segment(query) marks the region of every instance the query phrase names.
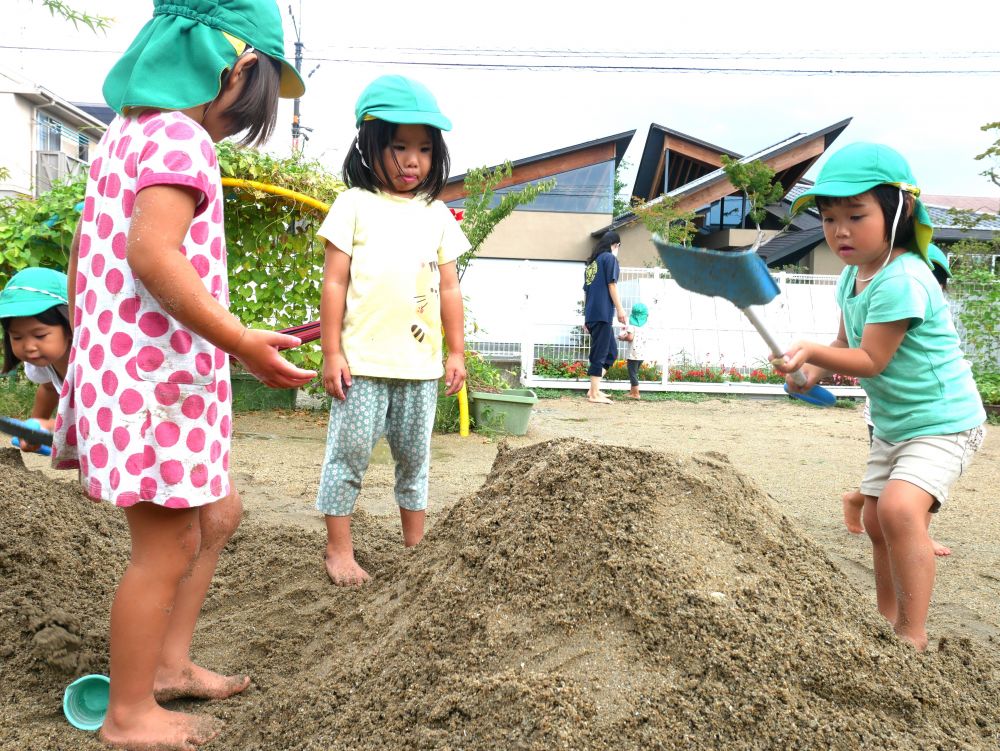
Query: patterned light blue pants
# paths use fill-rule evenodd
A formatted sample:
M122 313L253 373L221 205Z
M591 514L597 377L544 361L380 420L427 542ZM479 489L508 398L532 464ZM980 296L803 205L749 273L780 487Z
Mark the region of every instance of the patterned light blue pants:
M436 408L438 381L371 378L354 376L344 401L334 399L330 411L326 450L316 504L317 509L325 515L351 516L376 442L385 434L395 463L395 500L401 508L418 512L427 508L430 456L430 443Z

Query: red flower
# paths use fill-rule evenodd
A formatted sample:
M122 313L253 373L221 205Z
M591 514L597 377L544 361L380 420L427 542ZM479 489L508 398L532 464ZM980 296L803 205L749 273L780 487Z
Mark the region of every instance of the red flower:
M464 217L464 210L460 209L450 208L450 210L457 222L461 222Z

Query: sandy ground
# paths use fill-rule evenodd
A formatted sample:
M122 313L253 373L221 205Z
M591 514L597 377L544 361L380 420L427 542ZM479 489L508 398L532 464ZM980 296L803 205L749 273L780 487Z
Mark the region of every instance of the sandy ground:
M573 437L633 448L684 453L714 451L727 455L738 470L757 481L798 525L832 557L875 605L868 537L848 534L842 522L840 494L857 486L867 454L868 438L860 409L815 409L787 400L708 400L701 402L634 402L622 399L613 406L589 404L583 397L539 401L525 436L505 438L514 447L559 437ZM948 505L932 523L931 535L954 550L953 556L940 560L929 631L947 630L977 638L1000 637L1000 436L1000 428L993 427L970 470L957 482ZM313 504L325 442L325 414L301 413L242 413L235 419L234 478L242 492L247 513L270 523L293 523L312 529L323 529ZM440 434L433 438L429 526L457 500L479 488L491 468L499 442L473 434L469 438ZM392 494L392 467L387 445L378 444L358 505L398 529L398 517Z
M539 401L526 436L497 441L479 436L434 436L428 537L417 549L402 549L387 448L378 445L353 522L358 559L375 577L362 589L333 588L323 573L323 522L312 506L324 450L325 414L305 412L237 415L233 472L244 499L245 519L221 561L195 637L194 658L217 669L252 674L253 686L226 702L174 702L175 708L209 714L226 722L225 733L206 748L262 751L567 749L590 751L633 749L995 749L1000 741L1000 527L995 510L1000 484L996 436L988 440L931 530L955 554L940 561L929 626L932 648L921 655L899 642L875 610L868 539L845 532L839 494L857 484L868 441L860 409L820 410L789 401L620 402L602 407L578 397ZM107 615L114 589L128 558L128 537L120 510L84 501L71 477L44 468L44 460L5 449L0 460L0 750L97 751L95 737L71 729L60 714L61 689L80 673L107 672Z

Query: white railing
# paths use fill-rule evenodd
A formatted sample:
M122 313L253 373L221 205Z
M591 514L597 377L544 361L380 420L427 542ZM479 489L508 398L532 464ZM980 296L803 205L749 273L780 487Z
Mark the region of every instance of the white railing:
M590 341L582 326L582 265L578 263L509 261L476 259L462 280L471 318L480 330L469 338L468 346L494 360L519 362L521 383L528 387L581 389L589 387L585 373L576 379L543 377L535 371L538 359L587 363ZM672 368L707 367L731 369L746 378L756 370L769 371L767 348L751 324L734 305L724 300L694 294L680 288L663 268L624 268L617 287L626 312L640 299L649 308L648 335L658 355L651 359L663 373L659 382L643 381L643 390L772 395L784 393L781 384L755 383L734 378L712 383L671 379ZM789 342L799 339L830 341L835 337L840 316L833 294L837 276L779 274L775 276L782 293L761 312L780 341ZM839 396L864 396L860 387L836 386L830 389ZM606 382L610 389L628 389L628 380ZM620 358L627 358L627 344L620 343Z

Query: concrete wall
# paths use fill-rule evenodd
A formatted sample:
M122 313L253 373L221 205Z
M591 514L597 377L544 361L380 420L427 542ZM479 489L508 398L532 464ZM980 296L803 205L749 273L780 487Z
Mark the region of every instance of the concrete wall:
M846 266L831 249L826 242L822 242L813 249L807 257L806 265L808 266L813 274L822 274L839 275Z
M36 147L33 108L29 102L13 93L5 92L0 94L0 122L4 123L3 138L0 138L0 165L10 171L10 178L0 182L0 195L31 195L33 187L33 168L32 161Z
M590 236L591 232L609 223L609 215L599 214L524 211L515 211L502 221L485 242L479 254L481 258L525 259L564 261L586 261L596 243Z

